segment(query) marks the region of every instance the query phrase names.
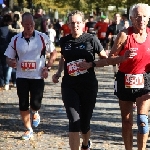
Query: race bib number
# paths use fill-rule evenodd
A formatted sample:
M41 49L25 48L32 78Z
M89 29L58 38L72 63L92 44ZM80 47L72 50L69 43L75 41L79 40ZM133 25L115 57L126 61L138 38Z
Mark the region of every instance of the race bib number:
M106 37L106 32L101 32L101 37Z
M93 32L94 30L94 28L89 28L89 32Z
M22 71L35 71L36 69L36 61L32 60L26 60L22 62L21 63L21 67Z
M81 74L84 74L88 72L87 69L78 69L80 68L76 65L80 63L78 62L82 62L86 60L83 59L80 59L78 60L67 63L68 74L71 76L77 76Z
M115 41L117 37L117 35L113 35L113 41Z
M134 75L130 74L125 74L125 88L144 88L144 81L143 74L138 74Z

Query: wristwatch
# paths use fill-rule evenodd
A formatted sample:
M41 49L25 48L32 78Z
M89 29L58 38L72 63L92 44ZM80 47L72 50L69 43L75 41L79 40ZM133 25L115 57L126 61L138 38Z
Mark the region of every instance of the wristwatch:
M92 65L93 68L96 67L96 64L93 60Z

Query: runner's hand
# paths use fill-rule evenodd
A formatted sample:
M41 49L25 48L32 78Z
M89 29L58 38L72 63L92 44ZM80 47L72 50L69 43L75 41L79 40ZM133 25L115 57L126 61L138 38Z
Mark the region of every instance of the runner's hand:
M59 79L60 75L58 75L57 73L52 76L52 80L54 83L58 83L59 81Z
M9 62L9 66L13 68L16 68L17 64L17 63L16 59L11 59Z
M93 63L84 61L79 63L76 65L80 68L78 69L84 69L82 70L86 69L84 70L91 68L92 66L92 64Z
M46 79L48 76L48 71L47 67L43 67L42 70L42 72L41 77Z

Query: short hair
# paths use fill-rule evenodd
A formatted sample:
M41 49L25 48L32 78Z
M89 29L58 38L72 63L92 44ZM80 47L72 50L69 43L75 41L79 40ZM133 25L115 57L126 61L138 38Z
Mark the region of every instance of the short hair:
M148 4L142 3L137 3L139 4L135 4L131 6L129 12L129 16L135 17L134 16L135 10L140 7L144 7L144 8L147 12L147 13L150 18L150 6Z
M29 12L25 12L22 16L22 22L25 16L32 16L33 19L33 15Z
M94 18L94 16L89 16L89 18Z
M53 28L54 27L53 24L49 24L48 26L49 28Z
M84 14L83 12L78 10L76 10L72 11L71 13L69 13L67 18L69 22L69 17L73 16L77 14L79 14L82 18L83 23L85 21Z
M118 12L114 14L114 18L117 14L121 17L120 12L119 14Z
M128 18L128 15L126 14L122 14L122 17Z

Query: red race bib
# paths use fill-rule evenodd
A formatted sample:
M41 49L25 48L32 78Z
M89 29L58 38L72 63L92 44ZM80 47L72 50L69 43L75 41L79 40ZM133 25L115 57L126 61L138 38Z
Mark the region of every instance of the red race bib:
M22 62L21 63L21 69L24 71L35 71L36 69L36 61L32 60L26 60Z

